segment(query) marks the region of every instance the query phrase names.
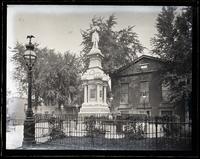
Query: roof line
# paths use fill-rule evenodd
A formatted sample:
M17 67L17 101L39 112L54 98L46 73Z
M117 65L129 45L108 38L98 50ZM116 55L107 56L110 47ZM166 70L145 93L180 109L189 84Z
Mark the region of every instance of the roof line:
M145 58L147 58L159 61L160 62L166 62L162 59L157 57L147 55L143 55L139 57L134 60L126 65L125 65L118 69L113 72L113 74L118 73L122 71L127 68L136 63L142 59Z

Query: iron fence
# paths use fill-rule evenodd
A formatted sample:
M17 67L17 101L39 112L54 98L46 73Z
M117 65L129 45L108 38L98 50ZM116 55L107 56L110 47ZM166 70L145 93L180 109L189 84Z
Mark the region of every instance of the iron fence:
M129 150L159 150L157 149L166 150L189 150L191 147L191 138L192 134L191 123L180 122L179 120L174 117L149 117L142 115L109 116L96 115L94 116L76 116L68 114L64 114L66 115L52 116L43 115L35 116L36 125L35 126L36 142L39 144L44 143L57 146L62 145L69 149L100 149Z
M24 121L24 119L19 119L11 118L7 118L6 121L6 132L13 131L15 131L16 127L16 126L20 126L23 125Z

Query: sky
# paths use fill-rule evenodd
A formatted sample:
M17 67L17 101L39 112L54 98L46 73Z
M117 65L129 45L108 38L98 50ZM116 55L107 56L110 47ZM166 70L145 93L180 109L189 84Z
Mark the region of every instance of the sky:
M91 22L91 20L94 16L99 17L103 17L106 19L112 14L116 15L117 21L117 25L112 29L119 30L125 28L129 26L135 26L133 31L137 33L140 41L143 46L147 48L144 52L144 54L148 54L151 47L150 42L150 38L152 38L156 32L156 19L162 7L160 6L92 6L64 5L8 5L7 10L7 90L10 90L12 94L16 94L17 90L16 87L17 87L16 83L13 79L14 64L10 60L10 59L14 53L10 51L13 49L17 41L25 45L27 42L26 36L31 34L35 36L35 37L32 41L40 44L40 47L47 47L53 49L57 52L63 53L69 50L75 54L79 54L82 48L81 44L82 40L81 32L79 31L88 29Z

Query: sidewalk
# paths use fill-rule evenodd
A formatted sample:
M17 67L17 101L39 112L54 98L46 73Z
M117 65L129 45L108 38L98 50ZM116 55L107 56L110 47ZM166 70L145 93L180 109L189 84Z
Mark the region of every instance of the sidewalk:
M186 151L191 149L191 145L187 144L179 143L167 143L169 142L164 143L163 141L158 141L151 139L133 140L129 140L119 139L118 141L114 140L100 140L96 139L92 140L88 138L87 138L80 140L80 138L75 138L71 137L71 138L58 139L53 141L50 141L46 143L38 144L35 145L30 148L24 148L20 147L17 149L23 149L42 150L170 150L174 151L179 150L186 150Z

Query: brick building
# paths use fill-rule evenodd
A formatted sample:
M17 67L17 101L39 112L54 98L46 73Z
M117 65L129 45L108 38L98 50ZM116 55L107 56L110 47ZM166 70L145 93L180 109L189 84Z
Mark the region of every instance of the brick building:
M174 107L169 104L167 95L169 92L169 88L162 83L159 71L165 63L158 58L146 55L142 55L131 63L122 67L113 73L111 77L112 89L113 98L112 105L111 109L113 113L130 114L147 114L151 116L170 115L177 115L182 118L184 118L184 107L180 108L181 107Z

